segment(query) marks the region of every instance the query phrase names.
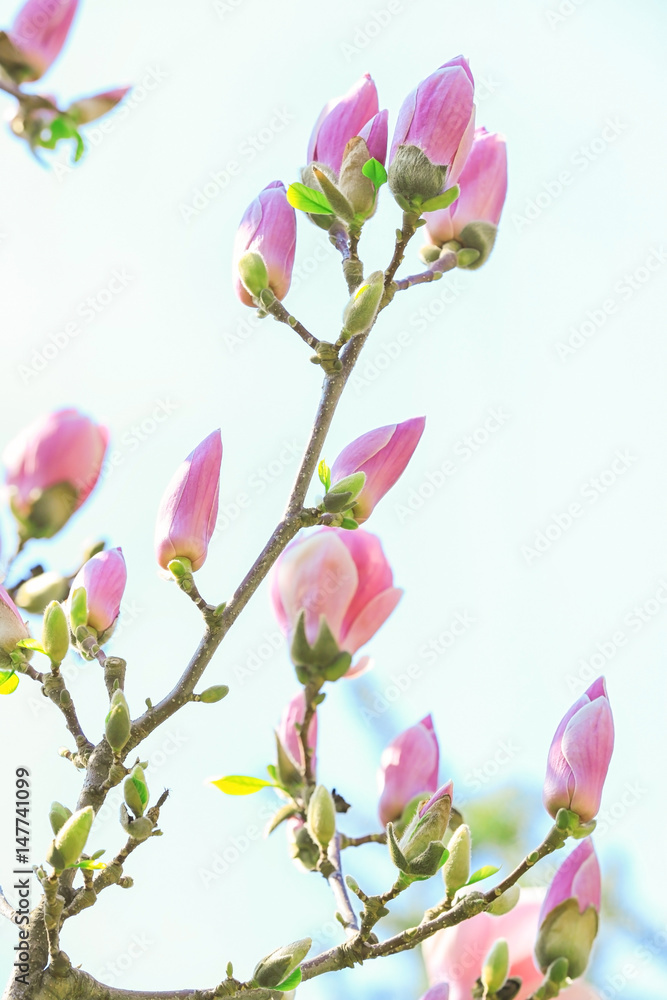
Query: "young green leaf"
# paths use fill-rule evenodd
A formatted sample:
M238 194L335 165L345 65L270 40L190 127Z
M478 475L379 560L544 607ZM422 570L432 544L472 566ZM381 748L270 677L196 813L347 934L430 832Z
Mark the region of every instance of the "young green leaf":
M36 651L42 653L46 653L39 641L31 638L26 638L18 641L16 645L19 647L28 649Z
M318 466L318 476L326 492L330 491L331 483L331 471L324 459L322 459Z
M13 671L0 671L0 695L8 695L14 692L18 686L19 680L17 674Z
M335 214L328 200L324 194L301 183L295 182L288 187L286 196L289 204L296 209L315 215L333 215Z
M283 982L272 988L277 991L284 992L293 990L301 983L302 977L301 967L299 965Z
M362 167L362 174L366 177L371 180L376 189L382 186L387 180L387 173L383 165L376 158L370 158Z
M458 185L454 185L443 193L424 202L421 206L421 211L425 212L440 210L448 207L459 197L460 191Z
M473 873L466 884L468 886L476 883L490 877L498 872L501 868L499 867L488 865L482 867Z
M220 778L211 782L215 786L226 794L233 795L244 795L253 794L265 787L275 787L275 783L250 776L236 775L231 775Z

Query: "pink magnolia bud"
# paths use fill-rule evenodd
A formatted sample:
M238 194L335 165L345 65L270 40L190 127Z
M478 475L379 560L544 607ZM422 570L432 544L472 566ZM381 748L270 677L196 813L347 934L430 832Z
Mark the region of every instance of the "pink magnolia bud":
M590 906L599 912L601 904L601 877L600 868L591 838L589 837L581 841L558 869L549 887L540 912L538 923L542 924L549 913L561 903L570 898L576 898L581 914Z
M425 425L425 417L409 419L403 423L384 426L366 433L347 446L336 459L331 470L332 484L356 472L365 472L366 478L362 491L352 510L352 515L360 524L369 517L375 506L397 481L404 471L422 435Z
M485 128L477 128L472 147L459 178L460 196L449 208L423 214L427 220L426 235L430 242L440 246L451 240L457 240L466 226L473 221L483 221L498 226L507 193L507 161L506 140L502 135L488 132Z
M601 876L599 866L591 840L587 838L578 845L556 872L543 903L539 918L539 929L535 949L537 963L545 972L554 961L565 958L568 962L567 973L572 979L578 978L586 969L598 928L598 921L601 899Z
M88 611L87 624L98 632L100 638L108 638L120 612L120 606L127 579L126 565L120 547L99 552L87 561L74 578L70 592L71 596L78 588L84 588L86 592L86 604Z
M106 114L119 104L130 91L132 87L119 87L112 90L81 98L74 102L68 107L67 111L75 120L78 125L83 125L99 118Z
M324 528L303 536L291 544L277 561L272 578L272 602L279 625L291 642L301 612L305 610L305 629L308 642L315 643L319 632L321 617L325 620L340 650L353 654L373 636L392 612L400 599L402 591L393 587L393 574L377 537L363 530L350 531L336 528ZM353 666L347 676L357 671Z
M222 446L220 430L215 430L194 449L177 470L163 495L158 512L155 536L155 548L158 564L167 571L169 563L176 558L190 559L193 571L198 570L206 560L209 542L214 531L218 510L220 473L222 457Z
M448 167L446 178L447 186L452 186L458 179L472 145L474 129L474 81L467 62L463 57L457 57L442 66L419 84L405 100L400 110L390 153L390 163L393 161L400 146L417 146L433 164Z
M419 795L430 796L438 789L439 747L433 726L432 718L429 714L417 724L405 730L388 745L382 753L378 781L380 795L379 814L382 825L399 820L406 806Z
M285 186L279 181L274 181L262 190L258 196L246 209L236 234L233 251L233 281L237 296L244 305L254 306L253 299L239 277L239 260L250 252L260 254L264 261L268 275L269 286L278 299L282 300L289 290L294 262L296 242L296 218L294 209L287 202Z
M303 754L300 738L295 727L297 723L302 724L305 714L305 696L302 688L291 700L284 709L278 729L278 735L282 744L288 751L295 762L303 767L304 763ZM317 713L315 713L309 727L308 744L313 751L311 758L311 766L314 774L316 769L316 758L315 751L317 743Z
M33 81L39 79L49 68L59 54L65 42L78 6L78 0L29 0L18 13L8 34L15 47L19 49L26 62L24 81Z
M38 419L22 431L7 447L3 456L6 469L12 509L18 520L24 522L26 537L49 537L57 532L66 522L71 514L82 505L93 489L99 477L109 438L108 430L74 409L64 409Z
M343 155L347 142L352 138L359 135L367 141L371 156L384 161L384 156L378 156L376 152L382 152L382 122L377 122L374 128L371 121L379 112L378 97L376 87L369 74L364 74L343 97L332 99L323 109L315 125L308 144L307 161L326 165L337 175L340 171ZM362 133L365 127L370 126L368 137ZM372 146L368 141L370 137Z
M374 116L359 132L359 136L365 140L370 156L380 162L384 165L386 158L388 138L388 110L383 110Z
M543 795L543 801L550 815L555 816L560 808L571 810L585 823L593 819L599 811L602 792L614 745L614 725L604 680L601 676L572 707L559 724L549 752Z
M0 585L0 668L6 668L12 665L8 655L15 650L17 642L23 639L29 638L30 633L11 597L4 588Z

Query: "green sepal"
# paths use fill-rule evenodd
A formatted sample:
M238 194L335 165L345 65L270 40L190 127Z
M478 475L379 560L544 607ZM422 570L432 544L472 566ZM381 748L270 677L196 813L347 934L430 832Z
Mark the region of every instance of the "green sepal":
M278 985L273 987L273 989L282 992L294 990L302 982L302 971L299 965L283 982Z
M401 871L407 873L409 872L409 865L400 847L394 831L393 823L388 823L386 828L387 836L387 843L391 859L395 866Z
M280 825L285 821L293 816L298 812L298 808L292 803L287 803L279 809L276 812L269 821L264 831L264 835L267 836L271 833Z
M72 593L70 597L70 622L72 630L75 634L78 628L87 625L88 618L87 597L85 587L78 587Z
M326 492L330 491L331 483L331 471L325 460L323 458L318 465L318 477Z
M46 651L38 640L31 638L20 639L16 644L17 647L39 652L46 655Z
M328 681L333 682L341 678L347 673L351 665L352 659L350 654L342 651L329 665L322 670L322 676Z
M355 216L354 208L340 190L335 182L330 179L325 171L321 169L316 165L312 165L313 174L325 197L328 205L332 208L336 216L348 224L354 222Z

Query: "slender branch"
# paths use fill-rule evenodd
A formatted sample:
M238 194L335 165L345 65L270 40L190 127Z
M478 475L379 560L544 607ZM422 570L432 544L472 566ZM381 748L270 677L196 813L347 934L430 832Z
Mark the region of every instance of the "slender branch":
M25 96L18 86L4 77L0 77L0 90L3 91L20 100L24 99Z
M299 740L304 763L303 774L306 785L311 785L315 784L312 768L313 751L310 745L308 738L311 724L316 711L315 698L320 688L315 685L309 684L304 689L305 708L304 717L299 729Z
M328 857L334 869L327 877L328 881L335 899L348 938L354 937L359 931L359 925L357 917L352 907L343 876L340 853L340 836L338 833L329 845Z
M423 283L427 283L441 278L442 274L457 267L458 261L457 253L450 251L445 253L432 264L430 268L418 274L412 275L405 278L394 281L394 288L398 291Z
M318 338L313 335L293 316L287 310L279 299L274 298L269 305L263 304L265 310L277 320L287 325L294 330L309 347L316 349L320 342Z
M386 832L380 833L370 834L359 837L351 837L341 834L340 846L341 850L350 847L356 847L365 845L369 843L374 843L387 844L387 838Z
M75 740L78 752L85 757L94 750L94 746L86 737L79 722L73 701L62 676L58 673L53 672L43 676L43 691L63 714L68 730Z
M385 272L385 289L388 289L391 284L398 269L404 258L406 248L410 240L414 235L416 231L416 224L418 217L411 213L403 212L403 222L401 230L397 232L397 237L394 252L389 265Z
M0 914L11 921L14 921L16 916L16 912L7 899L1 885L0 887Z

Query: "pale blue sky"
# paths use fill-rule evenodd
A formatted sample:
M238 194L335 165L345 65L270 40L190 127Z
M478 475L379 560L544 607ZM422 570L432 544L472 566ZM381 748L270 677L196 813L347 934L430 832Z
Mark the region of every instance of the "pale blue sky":
M71 569L84 539L101 533L124 549L130 573L124 623L109 648L129 659L127 695L135 711L168 689L198 641L199 621L188 601L156 576L151 540L157 502L177 463L217 425L224 440L220 527L199 582L209 601L222 601L231 592L278 519L319 392L319 377L298 337L238 304L230 284L231 243L244 206L272 179L296 180L313 122L323 104L370 70L393 122L404 93L447 58L465 52L478 82L478 122L508 136L511 187L496 249L487 267L400 294L378 324L332 430L328 459L362 430L426 412L427 430L407 474L368 523L382 538L405 598L369 647L377 666L367 680L334 688L321 717L321 777L357 804L347 828L364 833L375 824L375 768L383 744L431 710L441 741L444 774L469 796L475 767L489 770L503 740L518 748L485 788L519 784L538 797L551 731L602 657L617 725L617 748L608 779L597 846L606 873L621 871L624 904L645 921L640 937L649 949L667 920L656 862L667 817L664 804L667 535L665 442L665 279L664 141L654 138L664 115L664 7L655 0L571 0L524 0L456 5L435 0L272 4L258 0L202 0L186 5L84 0L69 45L43 86L64 99L134 81L139 84L124 116L92 135L86 160L72 170L63 151L50 171L39 166L8 132L1 133L0 270L3 306L3 439L9 439L33 414L75 404L110 425L116 457L95 497L50 547L35 545L29 554ZM296 685L283 647L268 653L277 631L263 587L209 669L211 682L229 682L233 693L220 706L192 706L149 742L151 788L173 790L162 819L165 836L142 849L131 894L114 890L67 928L64 948L100 978L132 988L211 986L231 958L241 976L272 947L314 931L330 946L332 908L323 882L298 874L286 858L281 832L264 845L257 838L271 798L225 799L203 779L226 772L260 773L271 758L271 728ZM54 751L66 734L45 701L26 685L1 707L7 763L34 769L33 860L48 837L45 815L52 797L74 802L79 777ZM286 303L317 335L334 339L346 297L337 260L319 230L300 219L296 280ZM664 944L643 961L636 940L619 937L594 968L599 988L625 1000L654 1000L665 995ZM387 996L400 980L401 996L418 997L414 960L398 958L302 988L303 998ZM385 191L380 211L362 243L370 268L386 264L398 212ZM85 664L72 684L85 726L99 735L105 711L99 676ZM363 713L413 663L422 670L397 701L370 722ZM580 513L542 555L531 554L536 538L574 503ZM355 876L379 889L390 876L377 850L367 871L360 853L353 860ZM113 851L122 841L115 813L95 824L94 845ZM70 324L78 331L41 370L38 355ZM227 872L207 882L214 859L246 843ZM5 882L11 831L0 828L0 879ZM453 644L447 634L457 614L475 620ZM457 472L433 491L429 480L449 459ZM374 12L391 10L381 31L374 32ZM15 7L2 1L0 21L7 24ZM483 443L468 455L465 436ZM90 321L88 298L100 309Z

